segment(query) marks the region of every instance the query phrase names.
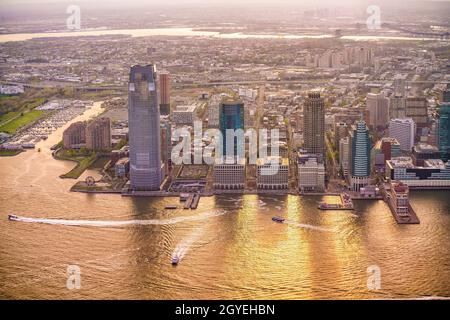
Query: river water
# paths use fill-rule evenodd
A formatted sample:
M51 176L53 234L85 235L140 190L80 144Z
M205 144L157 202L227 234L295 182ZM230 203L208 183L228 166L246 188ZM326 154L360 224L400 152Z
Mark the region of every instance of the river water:
M214 31L202 31L191 28L155 28L151 29L111 29L70 31L64 32L33 33L13 34L0 34L0 43L15 41L24 41L39 38L74 37L81 36L100 36L125 35L135 37L162 36L168 37L173 36L204 37L210 37L224 39L315 39L330 38L334 36L327 34L258 34L234 33L222 33ZM378 41L382 40L403 41L432 40L437 41L433 38L424 38L401 36L395 35L353 35L343 36L341 39L359 41Z
M163 210L166 204L178 204L178 198L133 198L109 195L70 193L74 180L63 180L57 177L72 168L74 163L53 160L49 148L61 139L63 127L38 145L43 151L31 150L14 157L0 159L0 298L87 299L200 299L346 299L450 297L450 192L414 192L410 198L421 220L421 225L398 226L383 201L356 201L356 211L318 211L317 204L323 197L269 196L221 196L201 198L198 210ZM68 265L77 265L81 271L81 289L67 290ZM381 289L373 292L367 286L369 266L379 266L381 273ZM73 122L100 113L100 103L96 105ZM22 222L8 221L7 216L10 212L25 217ZM287 224L277 224L270 220L275 214L287 218ZM173 253L182 259L176 268L170 264ZM81 178L97 173L87 171Z

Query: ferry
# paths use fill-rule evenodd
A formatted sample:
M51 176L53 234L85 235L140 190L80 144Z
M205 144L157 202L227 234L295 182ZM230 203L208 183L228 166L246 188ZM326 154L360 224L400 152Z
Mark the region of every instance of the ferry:
M278 217L272 217L272 221L280 223L282 223L286 220L284 218Z
M8 216L8 220L13 221L17 221L18 220L18 216L11 214L9 215Z
M171 264L173 265L177 265L179 262L179 257L175 256L173 258L172 256Z

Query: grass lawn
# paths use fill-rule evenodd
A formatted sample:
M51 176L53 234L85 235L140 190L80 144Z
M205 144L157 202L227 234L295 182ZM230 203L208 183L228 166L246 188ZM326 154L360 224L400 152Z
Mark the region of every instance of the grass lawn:
M17 150L0 150L0 157L14 156L19 154L23 151Z
M72 170L67 173L60 176L60 178L67 179L78 179L82 175L84 171L88 168L97 160L96 152L84 155L80 154L71 154L65 150L61 150L54 156L58 159L63 160L68 160L77 162L77 164Z
M28 112L21 116L19 116L13 120L1 126L0 127L0 132L5 132L9 134L13 134L20 128L32 122L37 120L42 117L45 113L44 111L38 110L33 110Z
M2 125L7 122L16 117L20 115L20 112L8 112L8 113L1 115L0 116L0 125Z

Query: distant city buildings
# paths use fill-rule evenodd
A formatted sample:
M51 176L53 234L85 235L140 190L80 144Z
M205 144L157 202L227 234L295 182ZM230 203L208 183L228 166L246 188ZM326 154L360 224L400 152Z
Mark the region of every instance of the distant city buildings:
M364 121L359 121L356 126L354 126L350 134L350 167L349 174L350 186L353 191L359 191L363 187L368 185L370 181L371 165L370 156L371 146L371 142L368 129Z
M159 190L162 180L160 138L160 114L158 104L158 98L155 78L156 74L155 69L153 65L141 66L137 65L132 67L130 71L128 96L129 94L129 110L128 114L129 122L130 170L130 185L133 190Z
M390 97L389 98L389 117L390 119L399 118L405 118L406 116L406 98L402 96L392 96Z
M304 148L308 153L325 155L325 108L324 99L321 97L319 92L309 92L303 107L303 124Z
M305 151L301 151L298 155L298 187L301 192L312 192L310 191L319 192L323 192L325 189L325 167L323 158L323 154L312 154Z
M400 148L404 151L411 152L414 145L415 140L416 126L412 118L405 118L403 119L392 119L389 123L389 137L394 138L400 143Z

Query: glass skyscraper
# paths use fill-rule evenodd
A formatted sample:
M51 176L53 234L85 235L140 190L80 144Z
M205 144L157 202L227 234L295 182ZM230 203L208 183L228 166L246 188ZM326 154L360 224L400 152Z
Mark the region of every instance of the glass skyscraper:
M441 156L442 161L450 161L450 102L445 102L440 105L439 114L439 136L438 134L439 142L439 149Z
M130 182L132 190L159 190L162 180L160 138L160 113L158 102L155 67L152 65L141 66L137 65L132 67L130 73L128 93L129 97L129 135L130 157Z
M224 157L239 156L244 157L244 140L242 140L242 144L237 138L237 135L234 136L234 141L227 141L227 130L229 129L236 130L240 129L244 130L244 105L242 102L232 101L224 101L220 103L219 112L219 128L222 134L223 138L223 145L222 154ZM232 149L231 145L234 145L234 148ZM227 148L230 149L227 153Z
M364 121L359 121L352 131L350 137L351 142L350 144L351 148L350 157L350 176L351 188L356 191L369 184L371 169L370 156L371 146L371 142L368 129Z

